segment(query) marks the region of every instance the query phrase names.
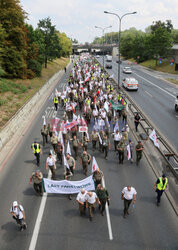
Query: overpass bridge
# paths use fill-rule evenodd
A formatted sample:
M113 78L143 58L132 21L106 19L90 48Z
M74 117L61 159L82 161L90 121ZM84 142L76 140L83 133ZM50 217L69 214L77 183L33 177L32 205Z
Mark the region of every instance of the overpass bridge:
M104 44L104 46L101 44L73 44L73 54L79 54L83 52L88 52L92 54L96 54L101 55L103 54L103 49L104 47L104 52L105 56L107 54L114 56L116 56L118 53L118 45L116 44Z

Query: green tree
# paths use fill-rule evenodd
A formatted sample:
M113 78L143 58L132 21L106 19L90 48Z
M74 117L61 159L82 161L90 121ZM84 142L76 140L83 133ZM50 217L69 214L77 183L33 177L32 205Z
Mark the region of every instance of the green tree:
M173 43L178 43L178 29L173 29L171 32L172 40L173 38Z
M44 52L44 56L45 68L47 68L47 61L49 60L51 61L57 58L58 57L60 57L60 49L59 40L57 34L57 32L54 25L52 25L51 20L49 17L41 20L39 20L38 27L39 29L42 33L44 37L44 45L45 43Z
M60 52L60 56L67 57L72 53L72 43L70 39L69 39L65 33L61 33L59 32L57 33L59 40L60 48L61 48Z
M26 14L20 5L20 1L18 0L1 0L0 3L0 22L6 34L5 39L5 47L3 48L2 55L1 64L3 69L7 72L7 76L12 77L17 77L22 78L26 76L27 67L26 63L27 39L25 25L24 21L26 17Z

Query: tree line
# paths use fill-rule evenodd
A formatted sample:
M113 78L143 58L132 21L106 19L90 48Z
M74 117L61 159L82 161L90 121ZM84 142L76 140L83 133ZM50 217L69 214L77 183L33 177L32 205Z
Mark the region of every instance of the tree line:
M121 33L121 52L122 56L126 59L133 58L138 62L142 62L151 59L155 59L157 64L158 58L167 58L170 54L171 48L174 43L178 43L178 29L173 29L173 26L171 20L166 20L166 22L158 21L154 22L146 28L144 32L135 28L131 28L122 32ZM109 44L114 43L118 43L118 32L111 32L100 38L96 37L93 42L93 44L102 44L103 42Z
M0 76L4 75L5 77L12 78L33 78L41 75L41 71L44 64L46 68L48 61L51 61L57 58L63 57L67 57L71 54L72 50L72 42L65 33L62 33L56 30L55 25L53 25L50 18L48 17L39 21L36 29L33 28L33 26L26 23L27 17L27 13L25 12L20 4L20 0L1 0L0 3L0 72Z

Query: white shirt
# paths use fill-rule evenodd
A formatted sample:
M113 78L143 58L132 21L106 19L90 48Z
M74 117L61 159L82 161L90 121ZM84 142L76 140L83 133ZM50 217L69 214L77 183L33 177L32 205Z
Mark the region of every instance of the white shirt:
M95 192L92 192L92 196L90 197L87 193L85 197L86 197L86 202L87 200L90 204L94 204L96 202L96 198L98 198Z
M97 110L93 110L93 116L98 116L98 111Z
M55 161L54 158L52 158L48 157L46 161L49 167L50 166L54 166L55 165Z
M101 116L104 120L106 117L106 112L101 112Z
M85 202L86 200L86 196L87 192L86 190L84 194L83 195L80 191L78 194L76 200L81 202Z
M136 195L137 193L135 189L136 188L131 187L131 188L130 192L127 188L126 186L122 191L123 197L128 200L132 200L133 199L133 195Z
M23 215L22 211L24 210L22 206L20 205L16 206L18 207L11 207L10 212L12 212L20 219L24 218L23 217Z
M122 137L123 136L119 133L117 134L116 132L114 135L114 140L116 141L120 141Z

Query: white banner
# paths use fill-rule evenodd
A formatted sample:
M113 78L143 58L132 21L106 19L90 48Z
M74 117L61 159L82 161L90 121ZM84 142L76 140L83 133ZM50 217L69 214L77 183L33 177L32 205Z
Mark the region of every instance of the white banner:
M43 177L44 185L44 189L46 193L51 193L68 194L79 193L81 189L82 188L83 188L88 191L95 190L94 182L92 176L92 175L82 180L78 181L67 181L69 180L56 181L44 178Z
M86 132L87 134L88 131L88 127L86 126L79 126L79 132Z

